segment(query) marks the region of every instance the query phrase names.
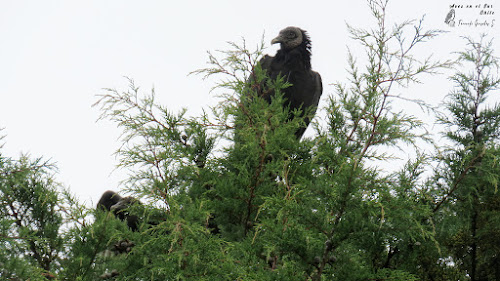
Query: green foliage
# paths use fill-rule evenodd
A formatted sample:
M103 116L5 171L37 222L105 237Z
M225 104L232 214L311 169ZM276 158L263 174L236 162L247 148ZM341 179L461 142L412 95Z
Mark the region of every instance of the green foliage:
M387 28L387 1L368 1L377 27L369 31L348 26L352 39L366 50L361 56L349 51L349 76L346 82L335 84L335 93L327 98L326 124L315 124L316 135L298 141L293 132L305 123L301 113L284 107L282 90L292 86L282 78L271 81L258 63L264 49L263 43L252 52L243 44L230 43L230 50L208 55L210 67L193 72L208 78L221 77L214 91L221 92L219 105L198 117L188 117L185 109L176 114L155 102L155 91L145 95L130 78L128 92L108 88L96 104L102 111L101 118L113 120L123 130L121 147L117 152L120 166L131 174L124 188L142 200L143 204L134 205L127 210L141 218L139 229L134 232L110 212L85 209L68 192L57 190L50 164L26 157L16 160L0 156L1 215L0 220L0 277L8 279L113 280L498 280L500 234L499 192L498 105L487 106L488 95L497 89L500 82L494 75L497 65L490 43L468 41L468 49L459 54L461 63L472 62L473 73L458 73L451 79L457 89L448 96L445 112L437 118L447 127L445 134L451 143L433 157L419 153L417 143L431 139L419 118L391 108L393 100L403 98L406 89L420 80L423 74L433 74L451 63L415 58L413 50L441 32L423 29L423 21L407 21ZM376 165L380 160L392 161L391 150L414 147L418 155L398 169L387 171ZM276 92L269 103L258 95L262 85ZM431 167L435 172L428 178Z
M459 60L466 72L458 72L450 79L455 85L455 90L449 94L446 104L447 114L440 116L439 121L447 126L448 130L445 135L452 142L445 149L440 160L442 166L436 178L443 182L441 197L434 209L441 222L439 226L443 241L458 268L470 276L470 280L497 280L500 276L500 264L498 258L500 238L500 229L497 224L500 218L498 184L500 177L500 168L499 164L500 148L498 143L499 131L500 106L496 104L492 106L488 105L488 98L492 92L499 89L500 81L498 74L498 59L494 57L491 42L484 42L485 39L483 35L478 42L466 37L467 49L459 54Z
M26 155L21 156L19 161L0 155L0 242L0 247L2 254L0 258L0 275L9 278L27 278L39 276L46 274L58 267L59 258L63 251L63 239L58 235L63 222L63 210L53 177L54 166L48 162L44 162L41 158L32 160Z

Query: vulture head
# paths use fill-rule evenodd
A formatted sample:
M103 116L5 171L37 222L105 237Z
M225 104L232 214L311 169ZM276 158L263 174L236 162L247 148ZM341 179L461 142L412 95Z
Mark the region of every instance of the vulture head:
M279 35L271 41L271 44L281 43L281 49L286 50L290 50L300 46L303 46L309 52L311 47L311 42L307 33L307 32L297 27L290 26L280 31Z

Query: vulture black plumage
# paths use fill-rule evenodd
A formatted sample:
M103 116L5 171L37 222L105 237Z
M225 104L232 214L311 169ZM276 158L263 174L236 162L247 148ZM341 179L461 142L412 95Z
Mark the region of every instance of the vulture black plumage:
M311 41L306 31L296 27L288 27L280 31L279 35L270 42L274 44L280 43L281 48L279 49L274 57L266 55L260 60L261 68L266 71L269 78L274 80L280 75L284 77L285 81L290 82L291 86L283 90L286 101L285 105L289 107L290 113L297 109L301 109L303 117L306 112L308 114L304 119L306 125L294 133L299 140L301 138L315 113L322 93L322 83L321 76L316 72L311 69ZM271 98L274 93L267 93L265 90L260 93L268 102L271 102Z
M140 222L140 218L138 216L129 213L128 208L135 204L142 204L140 201L131 196L123 197L113 191L109 190L104 192L99 201L96 207L104 211L109 211L113 212L116 217L123 221L126 221L130 229L134 231L138 230Z

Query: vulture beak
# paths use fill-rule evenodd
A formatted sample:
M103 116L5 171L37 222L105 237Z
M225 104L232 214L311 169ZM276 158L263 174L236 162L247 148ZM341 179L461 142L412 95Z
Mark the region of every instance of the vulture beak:
M275 38L271 41L271 44L282 43L282 39L281 36L279 36Z

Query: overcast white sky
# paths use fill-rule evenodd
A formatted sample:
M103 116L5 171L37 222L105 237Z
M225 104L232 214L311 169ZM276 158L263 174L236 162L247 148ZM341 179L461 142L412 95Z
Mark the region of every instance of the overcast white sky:
M124 76L132 78L145 92L155 86L158 102L174 110L186 107L190 115L198 116L202 108L214 103L214 96L208 93L214 81L204 81L198 76L188 76L189 72L206 66L208 50L227 49L226 41L239 41L243 36L251 46L257 45L264 31L267 44L286 26L298 26L308 31L313 43L312 67L322 75L324 90L321 105L325 106L326 96L333 94L332 82L346 82L346 46L354 46L347 33L346 22L354 26L368 28L374 23L365 0L340 1L228 1L126 1L122 0L102 1L93 0L79 1L26 1L0 0L0 124L6 137L3 152L5 156L18 157L21 152L29 153L34 157L42 156L57 163L60 171L58 179L83 201L94 204L106 189L120 190L119 183L127 175L122 171L114 171L117 161L112 154L119 146L118 138L120 131L109 121L96 122L100 111L90 106L97 101L96 95L104 93L103 88L126 89L128 83ZM410 1L392 0L389 5L388 15L391 22L419 18L426 13L425 27L450 31L422 47L421 54L431 54L443 59L464 47L464 42L459 36L487 33L492 37L500 35L499 0L468 0ZM406 95L423 99L432 104L438 104L452 87L445 75L432 77L422 77L425 83L411 88ZM452 3L465 6L456 10L456 27L451 27L443 23ZM475 23L476 19L482 22L486 21L491 25L479 27L459 25L459 20ZM495 12L495 15L479 15L481 10L474 7L479 4L493 5L483 10ZM424 116L411 105L406 110ZM266 53L274 54L278 46L271 46Z

